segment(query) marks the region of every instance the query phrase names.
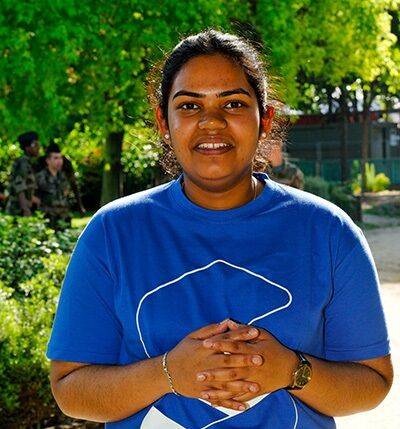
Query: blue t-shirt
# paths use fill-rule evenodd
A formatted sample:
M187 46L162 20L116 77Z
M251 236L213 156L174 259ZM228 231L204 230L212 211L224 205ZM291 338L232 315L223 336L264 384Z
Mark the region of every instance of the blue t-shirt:
M81 235L68 266L47 355L50 359L98 364L124 365L160 355L172 348L189 333L203 326L230 318L265 328L286 346L320 358L336 361L353 361L373 358L389 354L388 338L378 290L378 278L368 245L361 231L344 212L325 200L271 181L265 174L255 173L266 185L258 198L238 208L227 210L209 210L193 204L183 193L178 179L163 185L112 202L98 211ZM250 401L251 408L243 412L213 407L201 400L168 394L139 412L121 421L105 424L108 429L179 429L234 428L241 429L292 429L335 428L334 420L312 409L284 389Z

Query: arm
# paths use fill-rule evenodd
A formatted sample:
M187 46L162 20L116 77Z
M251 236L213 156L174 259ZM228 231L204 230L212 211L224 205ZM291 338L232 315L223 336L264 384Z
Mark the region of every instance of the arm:
M72 417L101 422L117 421L127 417L141 410L167 393L171 393L167 378L162 367L162 356L124 366L94 365L53 360L51 364L51 384L53 394L59 406L64 413ZM181 341L168 355L168 367L173 377L174 387L182 394L189 397L199 397L202 386L196 379L195 372L209 368L230 366L253 366L249 356L234 356L235 362L224 362L216 356L214 352L203 347L202 340L211 336L227 330L227 320L219 324L209 325L190 334ZM249 335L249 329L246 327L235 332L235 339L254 339L254 333ZM235 394L246 392L251 383L244 381L235 384ZM236 408L242 404L238 402L232 401Z
M313 372L312 380L303 390L290 392L311 407L326 415L335 416L343 416L372 409L381 403L388 393L393 382L393 372L390 355L364 361L354 362L334 362L321 360L310 356L306 356L312 364Z
M24 216L31 216L30 203L26 198L25 193L24 191L20 192L19 191L18 198L20 207Z
M162 369L161 356L129 365L123 366L88 365L84 364L58 361L52 361L50 377L53 394L61 410L67 415L77 418L100 422L116 421L127 417L139 411L169 392L168 382Z
M389 391L393 380L393 373L390 356L386 356L359 362L335 362L319 359L306 355L312 365L313 371L312 379L303 389L298 391L294 390L289 392L311 407L324 414L332 416L342 416L368 410L377 406L385 397ZM229 393L221 387L220 381L246 379L256 383L261 387L257 394L248 393L233 398L239 401L247 401L259 395L287 387L292 381L292 375L298 363L298 359L294 352L284 346L266 331L259 328L260 333L255 343L249 344L244 342L236 344L226 337L216 336L204 342L204 346L219 352L240 353L253 353L262 356L263 360L262 366L250 369L246 368L240 369L231 374L224 370L209 370L205 372L206 378L204 382L206 386L214 385L215 389L204 390L209 396L210 402L217 403Z

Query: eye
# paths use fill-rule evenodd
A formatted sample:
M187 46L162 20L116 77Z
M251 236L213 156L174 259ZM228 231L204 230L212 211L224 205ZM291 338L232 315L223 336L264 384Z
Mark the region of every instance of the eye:
M237 101L231 101L224 106L229 109L234 109L243 107L247 107L248 106L244 103L240 101L236 100Z
M179 106L178 105L178 109L185 110L197 110L199 107L194 103L184 103Z

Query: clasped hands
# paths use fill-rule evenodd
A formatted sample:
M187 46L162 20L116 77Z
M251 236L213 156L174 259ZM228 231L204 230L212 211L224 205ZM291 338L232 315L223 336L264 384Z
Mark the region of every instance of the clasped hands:
M288 386L292 380L292 375L297 363L297 358L294 352L283 345L271 334L263 329L237 323L228 319L218 324L209 325L193 332L183 339L175 348L170 351L168 364L172 377L175 389L182 395L204 399L214 405L242 411L247 408L246 402L256 397Z

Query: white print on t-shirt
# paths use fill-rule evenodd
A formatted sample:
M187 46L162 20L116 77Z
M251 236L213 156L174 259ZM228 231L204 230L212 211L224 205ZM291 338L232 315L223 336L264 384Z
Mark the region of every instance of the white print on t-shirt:
M208 269L218 263L224 264L234 269L240 270L265 282L268 286L272 286L280 289L286 293L288 297L288 301L283 305L273 309L265 313L258 315L248 322L249 325L253 324L258 321L286 308L290 306L292 302L292 296L289 290L283 286L269 279L246 268L235 265L222 259L218 259L202 267L186 272L174 279L158 286L145 294L139 302L136 314L136 325L141 343L144 351L149 358L151 357L142 334L140 326L140 312L144 303L147 298L162 289L175 284L186 277ZM156 408L153 405L141 424L141 429L159 428L172 429L182 429L183 427L163 414ZM207 429L235 416L242 412L220 407L216 408L227 415L217 421L213 421L200 429ZM268 394L257 397L248 402L250 408L263 400ZM295 417L295 421L293 425L293 429L297 429L298 411L293 398L289 395L294 407ZM211 406L208 402L202 400L206 405Z

